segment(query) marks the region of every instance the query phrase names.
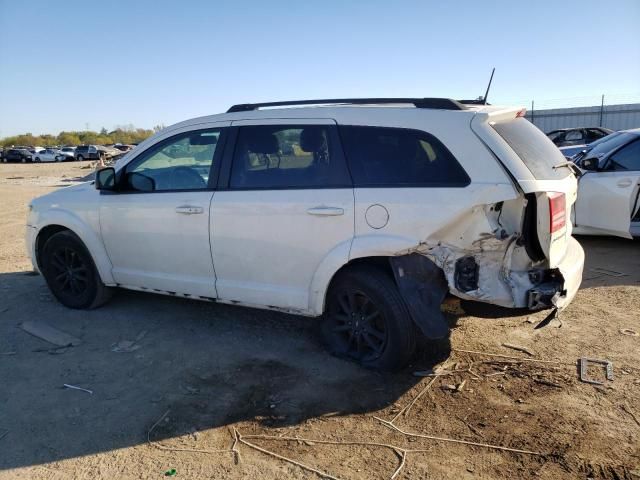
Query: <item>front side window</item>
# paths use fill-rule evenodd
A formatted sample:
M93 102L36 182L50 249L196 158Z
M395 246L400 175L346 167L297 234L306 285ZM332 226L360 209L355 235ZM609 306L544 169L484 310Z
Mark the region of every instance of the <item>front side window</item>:
M640 140L635 140L635 141L620 149L611 156L609 160L609 170L620 171L640 171Z
M190 132L178 135L150 148L126 166L124 180L125 188L137 191L203 190L207 188L220 133L220 129L209 129Z
M230 187L236 189L263 189L339 187L350 186L350 180L342 157L336 147L332 127L324 125L263 125L239 127L230 180Z
M469 177L450 151L437 139L429 133L410 129L361 126L340 126L340 133L355 186L364 187L384 186L389 187L402 187L423 186L464 187L470 183Z

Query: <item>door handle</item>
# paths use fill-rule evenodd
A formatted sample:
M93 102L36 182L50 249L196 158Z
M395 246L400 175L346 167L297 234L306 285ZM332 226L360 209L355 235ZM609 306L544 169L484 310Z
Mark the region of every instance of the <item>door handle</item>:
M176 213L188 215L198 214L202 214L204 211L203 207L198 206L188 205L182 205L184 206L179 206L175 208Z
M625 188L630 186L632 184L632 180L629 178L626 178L622 179L617 182L617 186L621 188Z
M307 209L307 213L311 215L322 216L339 216L344 214L344 209L337 207L317 206L319 207L314 207Z

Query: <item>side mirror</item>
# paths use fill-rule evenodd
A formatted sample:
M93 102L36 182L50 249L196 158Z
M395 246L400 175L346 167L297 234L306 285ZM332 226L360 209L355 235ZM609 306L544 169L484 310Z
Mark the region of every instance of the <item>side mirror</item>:
M584 170L593 171L597 171L599 166L599 159L595 157L590 157L592 158L586 158L581 161L580 167Z
M95 177L95 188L98 190L104 190L111 191L115 190L115 169L112 167L107 167L97 171Z

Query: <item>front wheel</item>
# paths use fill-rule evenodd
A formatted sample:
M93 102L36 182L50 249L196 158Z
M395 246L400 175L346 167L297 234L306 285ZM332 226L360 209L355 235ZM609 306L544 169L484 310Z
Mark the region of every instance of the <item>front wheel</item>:
M85 158L81 155L78 155L77 160L79 161L83 161L84 159Z
M35 162L40 163L41 161L39 157L36 157L35 160Z
M111 298L112 290L105 286L101 280L90 254L80 239L73 233L69 231L62 231L51 236L44 245L41 264L43 275L53 295L65 306L76 309L90 309L95 308L107 302Z
M351 359L366 367L384 370L396 370L405 366L415 352L415 334L413 321L392 277L382 270L370 267L357 267L339 274L332 284L328 294L326 310L322 320L322 336L330 351L335 355Z

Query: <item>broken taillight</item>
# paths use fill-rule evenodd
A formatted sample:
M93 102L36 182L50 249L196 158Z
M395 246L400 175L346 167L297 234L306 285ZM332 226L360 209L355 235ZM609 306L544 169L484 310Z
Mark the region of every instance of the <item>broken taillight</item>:
M547 193L549 199L550 233L553 233L564 228L566 224L566 201L564 193L554 192Z

